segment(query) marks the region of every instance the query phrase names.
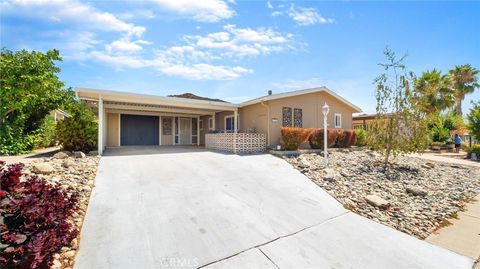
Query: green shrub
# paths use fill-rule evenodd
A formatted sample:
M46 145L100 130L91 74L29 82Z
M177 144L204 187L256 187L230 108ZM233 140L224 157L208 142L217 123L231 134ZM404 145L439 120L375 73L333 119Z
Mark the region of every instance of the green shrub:
M78 102L72 104L69 110L71 117L66 118L62 121L58 122L56 128L56 137L64 149L72 151L81 151L88 152L94 149L97 143L97 124L95 116L87 106L83 103L76 103Z
M445 126L437 125L436 125L431 128L432 136L432 140L435 142L440 142L444 143L448 141L450 138L450 131L449 129L444 127Z
M20 124L15 124L5 123L0 125L0 154L5 155L12 155L19 154L27 152L27 146L26 148L25 138L23 134L23 130Z
M446 144L443 142L434 141L430 143L430 146L436 146L440 147Z
M282 127L281 130L281 134L285 149L288 150L297 150L301 144L305 142L308 138L311 132L311 130L302 128Z
M367 131L361 128L355 130L357 139L357 141L356 145L359 146L365 146L366 144Z
M42 120L40 127L26 137L26 145L28 150L33 150L33 149L49 147L55 145L56 140L55 137L55 122L52 116L48 115Z
M468 147L468 146L463 149L469 154L474 153L476 153L478 157L479 155L480 157L480 144L474 144L470 147Z

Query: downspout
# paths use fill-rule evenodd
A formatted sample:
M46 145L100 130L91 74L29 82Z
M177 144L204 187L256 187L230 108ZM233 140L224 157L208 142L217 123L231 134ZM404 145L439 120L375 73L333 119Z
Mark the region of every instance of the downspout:
M261 103L262 106L266 108L267 112L267 120L267 146L271 145L270 144L270 109L269 105L266 105L264 100L262 100Z

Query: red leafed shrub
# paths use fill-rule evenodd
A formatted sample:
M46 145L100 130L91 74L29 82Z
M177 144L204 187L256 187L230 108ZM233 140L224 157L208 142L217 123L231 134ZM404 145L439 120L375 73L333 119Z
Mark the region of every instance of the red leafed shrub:
M3 217L3 224L0 222L0 241L8 246L0 251L0 268L49 268L53 261L53 254L69 244L79 233L68 220L72 214L77 208L78 194L69 190L64 190L58 185L48 185L45 180L36 176L31 176L24 180L19 180L22 174L23 164L18 164L5 166L4 162L0 161L0 212Z
M281 130L282 139L284 144L285 149L290 150L297 150L301 144L305 142L308 138L311 131L312 130L302 128L282 127Z
M337 143L338 147L345 148L350 147L356 144L356 134L354 130L339 130L338 134L338 138Z
M312 149L323 149L324 145L324 129L314 129L311 133L308 139L309 144ZM338 136L338 129L328 128L327 131L327 143L328 147L332 147L336 144Z

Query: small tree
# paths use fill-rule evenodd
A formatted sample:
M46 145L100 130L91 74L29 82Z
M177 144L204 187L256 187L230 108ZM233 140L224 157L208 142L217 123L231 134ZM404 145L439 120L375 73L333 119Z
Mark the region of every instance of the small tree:
M399 154L417 152L427 148L429 141L429 135L424 115L413 102L418 98L412 90L414 76L412 72L409 72L403 63L406 55L398 59L392 50L386 48L384 52L388 62L378 65L382 66L385 72L377 77L374 81L376 85L376 93L377 107L376 105L377 118L371 122L368 129L369 133L367 137L367 146L384 155L384 164L388 164L392 155L395 157Z
M73 101L68 106L67 110L71 116L57 123L56 130L56 137L64 149L72 151L81 151L88 152L94 149L97 143L97 130L98 128L95 116L93 113L84 103Z
M467 115L468 123L468 127L470 131L470 134L476 138L478 140L480 140L480 102L472 102L473 104L473 108L469 111L471 112Z

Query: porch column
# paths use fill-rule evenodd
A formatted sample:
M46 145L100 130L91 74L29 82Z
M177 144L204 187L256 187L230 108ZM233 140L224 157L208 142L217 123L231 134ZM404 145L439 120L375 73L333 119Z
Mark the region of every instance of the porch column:
M97 140L98 150L98 154L103 154L103 131L104 119L103 100L101 96L100 95L98 102L98 136Z
M238 131L238 111L237 107L234 111L234 133L237 133Z
M216 113L213 113L212 116L212 130L215 131L216 129Z
M197 146L201 145L200 144L200 118L201 117L197 116Z
M175 128L175 117L173 117L172 120L173 122L172 123L173 129L172 127L172 132L173 138L172 145L175 145L175 135L176 137Z

